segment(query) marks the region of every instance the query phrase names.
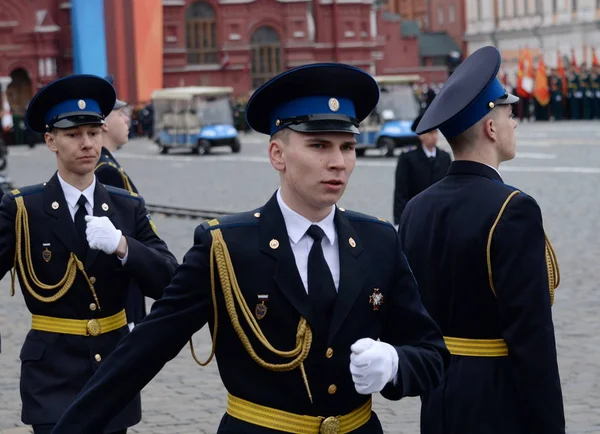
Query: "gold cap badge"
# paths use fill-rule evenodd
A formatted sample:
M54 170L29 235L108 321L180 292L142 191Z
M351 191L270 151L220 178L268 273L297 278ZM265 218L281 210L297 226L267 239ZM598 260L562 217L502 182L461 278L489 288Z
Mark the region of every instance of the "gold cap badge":
M78 104L79 109L84 110L86 107L86 102L84 100L80 100L79 99Z
M328 102L328 106L331 111L336 112L339 110L340 106L339 101L335 98L330 98Z

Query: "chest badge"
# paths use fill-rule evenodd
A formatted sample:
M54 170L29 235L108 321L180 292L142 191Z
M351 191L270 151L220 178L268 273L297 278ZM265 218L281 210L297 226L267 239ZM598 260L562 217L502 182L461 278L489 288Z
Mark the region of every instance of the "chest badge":
M50 262L52 255L52 253L49 248L52 245L49 243L43 243L44 250L42 252L42 256L43 260L47 263Z
M375 311L379 310L379 307L383 304L384 300L384 296L380 292L379 288L374 288L374 290L373 294L369 296L369 303L373 305L373 310Z
M255 314L258 320L259 320L263 319L267 312L268 308L266 304L269 298L268 294L260 294L256 297L258 298L257 303L255 309Z

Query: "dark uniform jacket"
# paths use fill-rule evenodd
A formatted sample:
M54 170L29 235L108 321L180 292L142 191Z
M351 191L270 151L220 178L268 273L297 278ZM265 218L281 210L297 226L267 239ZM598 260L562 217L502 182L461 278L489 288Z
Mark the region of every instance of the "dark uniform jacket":
M470 339L504 339L508 348L508 357L480 357L452 355L452 361L442 384L423 398L422 434L561 434L566 431L552 317L548 270L546 262L546 243L540 208L533 198L521 191L510 200L492 232L489 261L491 280L488 271L487 247L489 235L504 203L515 189L505 184L495 170L485 165L468 161L456 161L451 164L448 176L410 201L405 210L399 229L401 239L427 309L447 337Z
M128 256L124 267L116 256L87 248L86 254L70 213L58 179L55 174L48 183L23 188L4 195L0 208L0 277L13 267L15 256L15 225L17 208L16 197L23 198L27 213L32 267L40 283L53 286L64 277L71 253L75 253L82 262L98 297L96 301L82 273L78 270L72 286L63 296L52 302L39 301L25 286L21 271L17 273L25 302L31 313L48 317L85 320L109 317L123 310L130 280L135 278L148 297L159 298L174 273L177 263L165 244L153 231L142 198L129 192L97 183L94 192L94 215L108 217L128 240ZM21 375L22 421L27 424L51 424L56 422L88 380L128 332L127 326L94 337L30 330L19 355L22 362ZM121 407L122 411L110 425L111 432L139 422L141 413L139 397L132 395ZM22 246L23 261L28 281L33 292L43 297L52 297L58 290L41 289L33 283L25 259L25 245ZM23 229L20 237L24 244L25 237Z
M422 394L438 383L448 355L438 328L421 304L417 288L392 225L371 217L337 208L334 220L339 238L340 272L339 291L328 330L313 329L313 341L308 357L304 362L313 400L311 404L299 369L283 372L274 372L262 367L250 357L233 328L225 306L222 287L217 284L218 328L216 351L220 374L226 390L236 397L265 406L293 413L317 416L344 415L363 405L371 396L356 393L349 369L351 345L360 338L380 339L394 346L399 354L398 380L396 384L389 383L382 392L383 396L393 400ZM283 217L274 195L262 209L220 219L216 227L206 222L195 230L194 243L161 300L154 304L150 313L122 342L114 353L88 384L85 391L57 425L54 433L99 433L106 422L155 376L165 363L177 355L193 333L212 321L213 305L211 299L210 258L211 241L215 236L215 229L220 229L227 244L243 296L253 316L258 313L259 295L268 295L266 315L257 322L268 340L278 350L292 350L295 346L299 321L303 316L311 326L317 322L296 266ZM219 433L271 433L275 431L244 422L225 414L219 429ZM267 362L280 364L291 360L268 352L249 330L240 312L244 330L257 354ZM381 433L382 429L374 413L370 420L355 433ZM377 311L369 301L376 287L385 298Z
M421 145L415 149L405 153L401 153L399 157L396 169L394 199L394 223L399 225L401 216L408 201L421 192L436 182L442 179L446 174L451 162L450 154L438 148L436 150L436 156L430 159L425 153Z
M96 177L101 184L109 185L120 188L139 194L137 189L132 181L107 148L103 147L101 151L101 156L95 170ZM143 294L136 281L132 280L129 290L127 294L126 307L127 318L130 323L132 322L136 324L141 321L146 314L145 300Z

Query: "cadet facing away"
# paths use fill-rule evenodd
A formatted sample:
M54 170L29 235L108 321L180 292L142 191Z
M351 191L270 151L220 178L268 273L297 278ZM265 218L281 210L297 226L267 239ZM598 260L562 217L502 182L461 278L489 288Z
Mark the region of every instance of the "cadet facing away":
M208 323L219 322L213 333L220 374L228 395L228 405L218 430L223 433L270 433L280 431L303 434L330 433L382 433L380 422L371 409L371 394L379 392L391 400L423 394L439 383L448 355L439 330L421 304L419 294L393 226L386 221L336 207L355 165L355 138L359 122L374 109L380 94L375 80L359 69L341 64L313 64L278 75L255 92L248 104L247 120L255 130L270 135L269 152L271 164L280 174L281 186L264 206L248 212L202 223L195 231L195 242L161 300L157 300L148 316L124 339L55 428L54 433L98 433L113 416L181 350L193 333Z
M451 76L424 115L417 128L418 135L437 128L446 136L455 156L447 177L411 200L404 211L399 229L409 262L416 276L425 306L442 329L452 360L443 384L423 398L422 434L561 434L566 432L551 310L554 290L558 284L558 269L553 250L545 235L539 206L532 197L504 183L497 170L500 163L515 157L515 123L510 106L519 99L507 93L496 77L500 66L500 54L495 47L485 47L472 54Z
M16 189L3 197L0 207L0 277L15 265L25 301L32 315L32 328L25 340L20 356L22 363L21 375L22 421L33 426L34 434L48 433L88 380L128 332L124 306L130 279L136 280L147 296L158 299L173 275L177 263L165 244L154 232L142 198L127 191L104 186L95 180L94 171L102 145L101 127L115 100L114 88L101 77L79 75L57 80L41 90L30 103L25 121L32 130L43 133L47 146L56 156L58 171L47 183ZM123 432L141 419L140 397L134 394L105 424L106 432Z

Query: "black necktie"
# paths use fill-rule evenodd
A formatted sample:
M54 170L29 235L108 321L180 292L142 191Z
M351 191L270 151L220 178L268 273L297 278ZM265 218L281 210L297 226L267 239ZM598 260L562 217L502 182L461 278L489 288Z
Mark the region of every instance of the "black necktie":
M322 240L325 235L322 229L316 225L311 225L306 232L314 241L308 257L308 294L311 301L311 305L316 314L318 322L324 327L328 327L330 317L335 301L337 294L331 272L325 259L322 248Z
M85 216L88 215L85 205L86 205L87 201L86 197L83 195L81 195L77 202L78 206L79 206L75 214L74 222L80 237L84 245L87 249L86 226Z

